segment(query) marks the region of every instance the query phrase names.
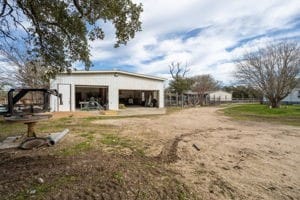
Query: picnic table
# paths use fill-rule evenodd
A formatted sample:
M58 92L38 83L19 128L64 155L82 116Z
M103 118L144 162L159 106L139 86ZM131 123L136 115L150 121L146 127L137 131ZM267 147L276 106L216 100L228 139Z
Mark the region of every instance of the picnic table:
M99 109L103 109L103 107L96 101L81 101L80 103L79 101L80 107L80 109L83 110L88 110Z

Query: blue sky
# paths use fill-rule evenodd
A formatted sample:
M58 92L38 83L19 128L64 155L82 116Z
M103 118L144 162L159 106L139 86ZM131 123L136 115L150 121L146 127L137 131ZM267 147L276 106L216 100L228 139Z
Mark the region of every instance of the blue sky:
M247 51L251 51L275 40L290 39L300 41L300 4L299 0L252 0L245 1L225 0L186 0L182 1L164 0L133 0L143 4L144 11L141 17L143 31L138 33L135 38L126 45L116 49L113 48L114 40L113 27L109 24L105 24L106 38L102 41L98 41L91 43L91 56L94 66L90 70L117 69L160 76L170 78L168 65L172 62L180 62L184 65L187 63L191 70L188 75L192 76L198 74L211 74L217 79L222 81L226 84L234 82L233 73L235 69L233 61Z
M294 0L184 0L180 1L168 0L132 0L135 2L143 4L144 11L141 16L142 26L142 31L137 33L135 38L129 41L128 45L117 48L113 47L115 42L114 29L110 23L105 23L103 26L106 36L104 40L98 40L90 43L91 51L91 59L93 63L91 70L107 70L116 69L159 76L170 79L169 66L172 62L179 62L183 65L187 64L190 69L189 76L204 74L210 74L225 84L229 84L234 83L233 73L235 69L234 60L247 51L252 51L271 42L286 39L292 39L300 41L300 0ZM9 65L0 59L0 67L3 68ZM85 69L78 63L73 65L79 69Z

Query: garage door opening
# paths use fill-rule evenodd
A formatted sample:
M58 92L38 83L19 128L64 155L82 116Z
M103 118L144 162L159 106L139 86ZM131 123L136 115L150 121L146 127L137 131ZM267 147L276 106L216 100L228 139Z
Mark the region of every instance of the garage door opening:
M119 90L119 104L122 104L128 107L159 107L159 98L158 100L159 95L159 91L154 91L136 90Z
M75 86L75 103L76 109L85 110L93 110L104 109L108 109L108 87L100 86Z

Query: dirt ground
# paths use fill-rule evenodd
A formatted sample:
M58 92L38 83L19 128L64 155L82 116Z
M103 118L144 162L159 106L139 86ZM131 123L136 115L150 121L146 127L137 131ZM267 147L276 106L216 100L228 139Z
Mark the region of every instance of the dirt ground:
M234 121L227 117L223 116L217 108L208 107L206 108L200 108L188 109L181 112L150 119L138 118L98 121L94 121L95 124L112 124L120 127L119 134L133 138L142 139L147 146L147 156L153 156L166 155L167 167L179 173L181 180L196 192L199 199L300 199L300 128L296 127L266 123L248 122ZM200 148L200 152L193 147L194 144Z
M121 109L118 111L113 111L109 110L103 111L86 111L66 112L58 112L50 113L48 114L52 114L52 118L55 119L63 118L72 116L74 118L78 118L95 117L100 116L104 117L109 116L107 117L114 116L130 116L149 115L158 115L167 113L165 108L154 108L146 107L148 108L142 107L129 107L131 108Z
M235 121L222 115L220 108L207 107L186 109L172 114L138 118L134 117L129 118L92 120L90 124L95 127L112 126L119 137L127 138L133 141L140 141L144 151L142 155L133 151L123 153L108 151L101 147L90 150L83 154L68 156L59 156L53 153L51 148L46 148L23 152L14 150L0 151L0 197L6 199L151 199L300 199L300 128L289 126L266 123ZM76 141L76 136L71 133L68 136L71 141ZM38 182L41 176L46 183ZM64 145L65 140L59 145ZM199 147L198 151L194 146Z

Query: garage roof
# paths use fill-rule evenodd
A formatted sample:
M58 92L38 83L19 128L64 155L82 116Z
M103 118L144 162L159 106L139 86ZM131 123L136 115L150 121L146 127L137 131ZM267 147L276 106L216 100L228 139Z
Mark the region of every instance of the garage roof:
M65 72L61 73L61 75L66 74L116 74L116 75L120 74L137 77L150 79L162 81L168 80L167 79L155 76L140 74L131 72L116 70L100 70L98 71L75 71L69 72L71 73Z

